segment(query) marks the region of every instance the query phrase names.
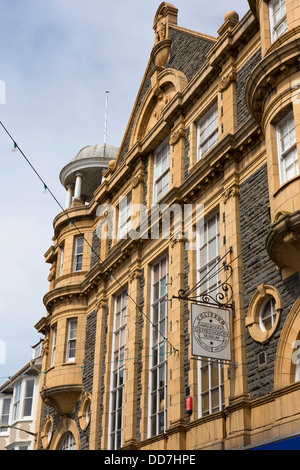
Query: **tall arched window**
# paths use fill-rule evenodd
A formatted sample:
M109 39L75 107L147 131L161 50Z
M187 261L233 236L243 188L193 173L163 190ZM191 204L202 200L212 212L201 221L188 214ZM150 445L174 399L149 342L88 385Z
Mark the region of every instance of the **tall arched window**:
M63 439L60 448L60 450L76 450L76 443L74 435L70 432L68 432Z
M274 389L280 389L300 380L300 300L300 296L293 305L284 323L278 343L274 371Z

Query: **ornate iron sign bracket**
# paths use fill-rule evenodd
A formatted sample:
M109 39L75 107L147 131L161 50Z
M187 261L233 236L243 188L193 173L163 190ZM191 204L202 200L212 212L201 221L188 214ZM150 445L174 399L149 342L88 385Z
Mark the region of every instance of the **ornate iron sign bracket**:
M233 291L229 281L232 275L233 270L231 265L227 263L226 258L228 255L232 253L232 246L229 250L203 278L192 288L188 290L180 289L178 292L178 296L173 296L173 298L192 302L198 304L209 305L221 308L234 310ZM225 273L225 278L223 282L217 283L214 288L208 291L201 292L201 287L212 278L222 274L220 273Z

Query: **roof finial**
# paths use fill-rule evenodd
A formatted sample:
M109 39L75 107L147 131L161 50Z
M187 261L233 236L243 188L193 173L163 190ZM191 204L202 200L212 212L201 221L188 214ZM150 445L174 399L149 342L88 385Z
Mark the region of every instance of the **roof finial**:
M106 96L105 113L105 118L104 135L104 142L103 157L105 157L106 144L107 128L107 120L108 102L108 97L109 91L106 91Z

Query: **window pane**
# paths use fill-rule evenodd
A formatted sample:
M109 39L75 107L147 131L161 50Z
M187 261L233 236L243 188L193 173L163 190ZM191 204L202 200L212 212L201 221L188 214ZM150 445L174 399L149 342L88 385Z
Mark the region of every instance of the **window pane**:
M209 413L209 394L207 393L202 395L202 416L203 416Z
M154 285L154 290L153 294L154 300L155 302L159 297L159 283L158 283Z
M161 296L164 296L166 293L167 282L167 278L165 276L161 281Z
M156 427L156 415L155 415L151 417L151 435L153 436L157 434Z
M219 389L215 389L217 390L213 390L211 395L212 403L212 411L219 411Z
M219 382L219 367L217 363L212 363L211 366L211 387L213 388L217 386L218 386Z
M151 411L152 413L156 413L157 411L157 394L155 390L155 394L154 392L151 397L152 397L151 404Z
M157 370L155 369L152 373L152 390L156 390L157 388Z
M163 432L164 432L164 412L160 412L162 413L159 413L159 418L158 416L159 422L159 428L158 432L159 434Z
M25 398L24 407L24 412L23 416L25 417L26 416L31 416L32 408L32 402L33 402L32 398L27 398L26 400Z
M208 369L208 365L206 366L201 368L201 379L202 391L205 391L209 389L209 384Z
M159 369L159 385L160 387L164 386L165 382L164 371L164 366L161 366Z

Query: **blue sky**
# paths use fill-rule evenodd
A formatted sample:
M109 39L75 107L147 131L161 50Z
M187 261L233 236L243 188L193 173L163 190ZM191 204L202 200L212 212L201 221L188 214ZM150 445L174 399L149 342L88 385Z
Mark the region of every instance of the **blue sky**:
M154 42L153 19L161 1L151 0L47 0L0 0L0 79L6 83L6 104L0 104L0 119L63 206L65 202L65 192L59 181L59 172L83 146L103 143L105 92L109 89L107 144L120 145ZM1 202L0 231L1 260L0 281L0 342L5 342L6 364L0 364L0 384L16 372L31 359L31 348L40 338L33 326L46 314L42 298L49 288L47 278L50 266L44 263L44 254L52 243L52 221L60 210L50 195L44 195L41 183L20 154L11 152L12 143L0 127L0 156L1 170L0 197ZM236 10L241 17L249 10L247 0L180 0L172 2L179 10L178 25L215 36L228 10Z

